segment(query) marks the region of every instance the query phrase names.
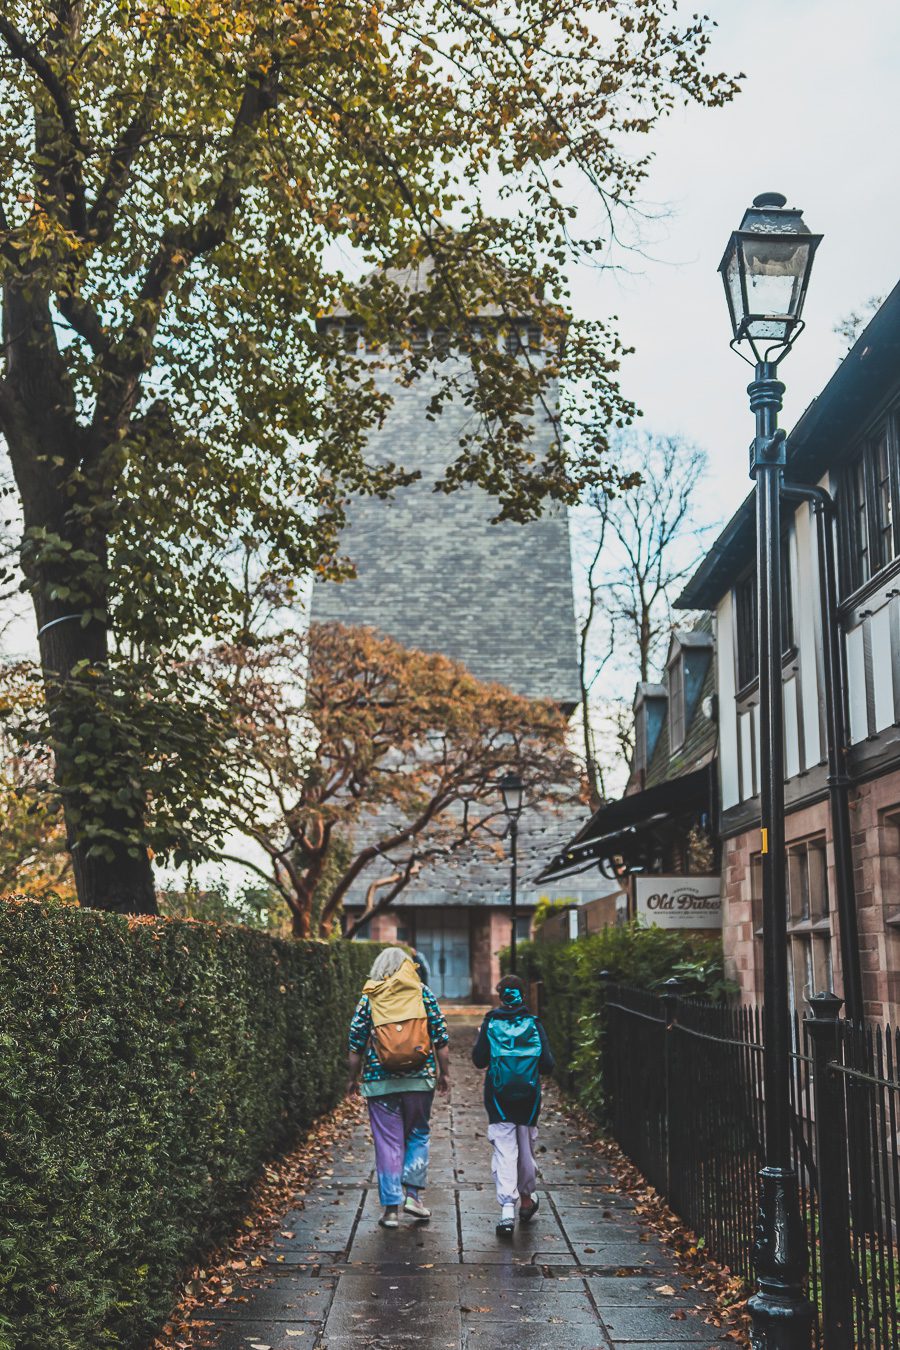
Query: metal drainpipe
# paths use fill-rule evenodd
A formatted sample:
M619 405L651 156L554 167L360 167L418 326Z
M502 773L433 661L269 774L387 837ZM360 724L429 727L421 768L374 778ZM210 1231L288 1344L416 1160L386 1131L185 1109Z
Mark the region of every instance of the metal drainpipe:
M836 508L831 494L822 487L784 483L781 490L785 498L810 502L816 515L823 642L829 801L835 862L836 897L839 920L845 1014L852 1022L862 1022L864 1013L849 804L850 777L847 771L846 699L847 691L843 646L838 617L837 584L833 530Z

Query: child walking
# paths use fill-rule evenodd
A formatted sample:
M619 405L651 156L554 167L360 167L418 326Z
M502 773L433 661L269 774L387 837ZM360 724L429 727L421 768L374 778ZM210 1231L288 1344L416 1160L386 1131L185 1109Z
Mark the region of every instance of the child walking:
M374 1145L380 1198L385 1211L378 1222L384 1229L398 1229L401 1203L405 1215L417 1221L427 1221L432 1215L420 1196L426 1185L430 1137L430 1116L435 1087L444 1095L450 1091L448 1038L444 1016L432 991L423 985L407 951L389 947L377 955L351 1023L349 1035L349 1092L356 1093L362 1072L362 1094L367 1102Z
M485 1016L472 1052L473 1065L485 1071L484 1102L489 1118L488 1138L492 1146L492 1168L501 1215L495 1229L499 1237L511 1237L514 1231L516 1202L520 1202L519 1222L529 1223L539 1208L533 1147L541 1102L540 1075L553 1072L554 1060L543 1026L525 1004L523 981L509 974L496 986L501 1004Z

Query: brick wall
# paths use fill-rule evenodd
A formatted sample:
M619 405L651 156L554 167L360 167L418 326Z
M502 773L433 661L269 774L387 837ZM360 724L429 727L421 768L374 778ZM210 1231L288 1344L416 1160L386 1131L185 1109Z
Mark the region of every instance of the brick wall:
M473 998L480 1001L493 1002L495 989L501 975L499 955L500 950L509 946L511 934L511 922L508 913L486 909L473 912L472 941L472 964Z
M856 903L866 1016L896 1025L900 1014L900 929L889 921L900 918L900 770L859 786L851 793L851 828L854 854ZM759 904L754 905L754 881L752 861L761 846L758 828L723 841L723 941L728 975L739 983L744 999L762 1001L762 944L753 931L762 924ZM834 986L839 995L842 988L839 921L835 909L834 857L828 802L820 802L789 814L786 819L786 841L788 845L813 836L825 834L831 918Z
M896 1026L900 1009L900 931L888 922L900 912L900 875L900 833L892 819L900 810L900 771L859 786L851 798L851 828L853 837L856 890L863 984L867 1016Z
M397 940L398 916L396 912L387 911L373 918L370 923L368 937L374 942L394 944Z

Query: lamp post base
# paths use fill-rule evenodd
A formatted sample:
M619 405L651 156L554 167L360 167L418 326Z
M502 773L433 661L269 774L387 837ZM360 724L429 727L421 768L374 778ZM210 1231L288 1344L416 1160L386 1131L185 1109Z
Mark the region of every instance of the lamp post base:
M760 1173L760 1204L756 1258L758 1274L758 1291L748 1302L751 1319L751 1350L810 1350L814 1310L804 1291L806 1245L801 1220L797 1175L793 1170L765 1166Z

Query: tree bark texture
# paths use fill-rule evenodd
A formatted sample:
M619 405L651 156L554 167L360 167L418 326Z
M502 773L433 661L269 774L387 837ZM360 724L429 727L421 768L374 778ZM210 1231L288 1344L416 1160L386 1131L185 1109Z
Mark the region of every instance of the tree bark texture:
M73 474L79 470L96 497L99 484L91 481L91 469L102 461L103 442L96 429L79 424L70 382L56 342L48 297L35 287L8 282L4 294L4 339L7 373L0 391L0 418L22 504L24 528L21 562L35 610L49 726L54 748L56 782L63 796L68 841L80 905L124 913L155 914L157 910L152 868L146 847L115 836L125 833L140 840L144 822L126 809L104 809L104 855L91 850L80 823L95 812L89 783L83 783L76 760L83 747L70 714L73 670L91 667L99 686L109 655L109 625L105 576L107 541L102 506L87 512L85 500L72 490ZM41 541L47 535L62 541L62 551L42 550ZM69 556L76 551L93 557L93 564L78 563ZM61 598L55 591L62 584L70 594Z

